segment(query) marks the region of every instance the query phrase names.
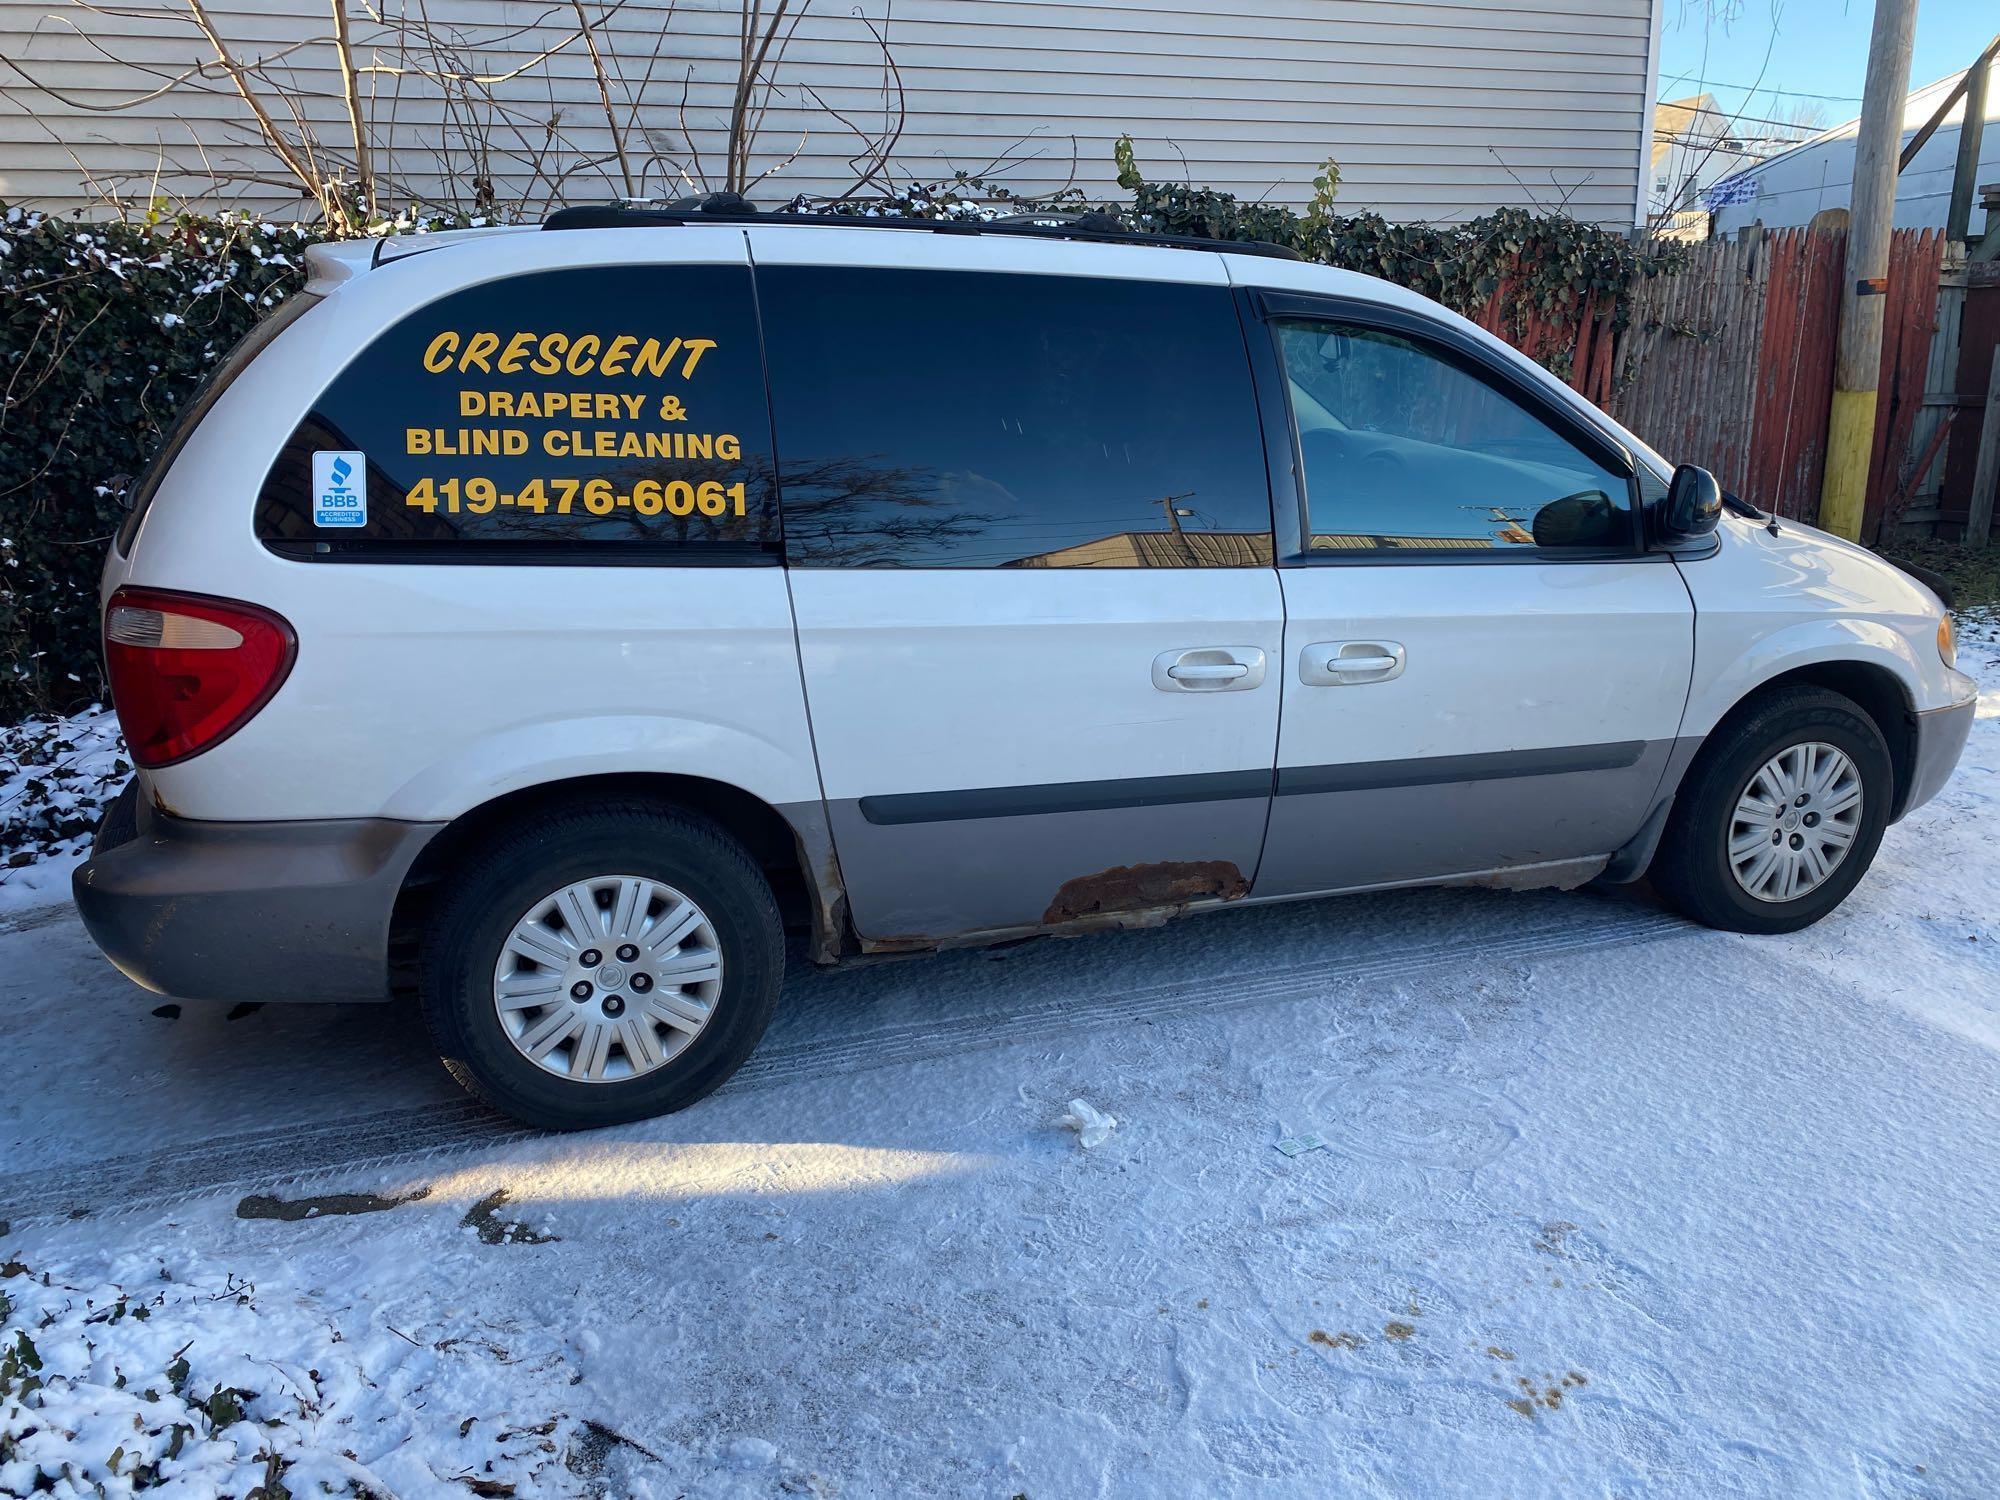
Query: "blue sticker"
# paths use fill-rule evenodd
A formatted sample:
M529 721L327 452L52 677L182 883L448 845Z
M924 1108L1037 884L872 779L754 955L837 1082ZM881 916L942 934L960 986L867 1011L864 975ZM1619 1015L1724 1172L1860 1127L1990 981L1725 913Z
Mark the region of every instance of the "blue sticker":
M358 451L322 451L314 451L312 469L314 525L318 527L362 527L367 522L366 465L365 455Z

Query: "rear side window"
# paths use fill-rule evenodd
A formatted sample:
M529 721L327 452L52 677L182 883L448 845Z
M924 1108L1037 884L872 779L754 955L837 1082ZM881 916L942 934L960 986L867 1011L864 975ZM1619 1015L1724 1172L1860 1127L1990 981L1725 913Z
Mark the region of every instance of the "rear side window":
M1633 546L1631 486L1511 397L1440 351L1392 332L1332 322L1298 321L1278 324L1304 472L1311 548L1321 551L1474 551L1499 553L1623 549Z
M334 379L290 437L263 484L256 521L258 535L276 552L303 557L423 560L777 562L768 414L748 268L720 266L643 266L549 271L489 282L442 298L387 329Z
M1254 567L1272 562L1269 491L1247 356L1235 308L1226 288L1037 275L778 267L759 271L758 284L770 362L788 561L804 567Z

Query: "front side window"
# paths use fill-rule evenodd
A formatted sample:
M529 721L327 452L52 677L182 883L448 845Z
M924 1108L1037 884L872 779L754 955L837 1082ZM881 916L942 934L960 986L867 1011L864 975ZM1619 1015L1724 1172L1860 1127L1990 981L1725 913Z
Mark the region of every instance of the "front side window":
M1345 552L1552 552L1627 548L1632 542L1630 485L1495 386L1438 352L1400 335L1357 325L1303 320L1278 324L1303 469L1312 550Z
M749 270L744 267L663 265L558 270L504 278L449 295L390 326L336 377L296 428L265 478L257 514L257 535L285 556L437 559L545 556L548 560L778 561L768 415Z
M1227 288L1023 274L777 267L759 271L758 284L770 366L788 562L817 567L996 568L1266 567L1272 560L1268 482L1241 326Z

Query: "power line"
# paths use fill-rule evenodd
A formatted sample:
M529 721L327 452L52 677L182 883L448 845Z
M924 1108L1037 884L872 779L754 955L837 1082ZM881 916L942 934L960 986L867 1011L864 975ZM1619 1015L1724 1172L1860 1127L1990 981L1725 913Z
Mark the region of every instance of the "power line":
M1718 106L1714 110L1705 111L1689 109L1692 117L1710 113L1728 124L1739 123L1750 123L1802 130L1817 134L1830 127L1819 125L1808 125L1795 121L1750 116L1746 114L1732 113ZM1660 105L1681 108L1686 108L1677 101L1660 100Z
M1860 96L1840 96L1782 89L1766 85L1743 85L1703 79L1699 81L1704 89L1721 88L1738 90L1750 95L1765 93L1833 102L1860 103ZM1685 73L1674 76L1676 83L1689 79L1695 75Z

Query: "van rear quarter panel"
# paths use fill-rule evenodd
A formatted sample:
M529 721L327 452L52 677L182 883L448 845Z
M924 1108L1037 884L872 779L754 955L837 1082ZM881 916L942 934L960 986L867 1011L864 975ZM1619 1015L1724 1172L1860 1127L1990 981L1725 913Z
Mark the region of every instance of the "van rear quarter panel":
M741 229L698 228L497 234L415 254L337 283L222 396L167 475L126 561L113 556L106 580L239 598L277 610L298 632L298 658L284 687L250 723L209 752L147 776L149 794L181 817L230 821L376 817L443 821L510 790L586 774L656 770L715 777L778 805L819 800L785 576L778 566L565 565L301 562L274 556L253 534L257 490L280 447L319 392L387 326L440 296L483 281L539 270L592 265L748 263ZM526 307L522 326L561 324L562 308Z

